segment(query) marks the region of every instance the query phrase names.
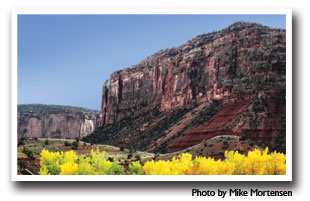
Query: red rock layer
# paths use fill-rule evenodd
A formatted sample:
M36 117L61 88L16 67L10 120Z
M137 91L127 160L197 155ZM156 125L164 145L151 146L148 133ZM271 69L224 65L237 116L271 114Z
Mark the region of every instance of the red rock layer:
M175 152L195 145L219 135L227 135L244 136L244 135L257 142L270 142L274 140L275 135L279 132L285 132L285 102L281 94L273 94L276 96L270 97L264 97L264 101L269 104L263 106L259 111L255 111L255 105L259 100L255 99L251 101L250 99L239 100L229 103L222 103L222 109L207 122L195 128L190 128L186 130L185 135L177 139L168 145L168 152Z

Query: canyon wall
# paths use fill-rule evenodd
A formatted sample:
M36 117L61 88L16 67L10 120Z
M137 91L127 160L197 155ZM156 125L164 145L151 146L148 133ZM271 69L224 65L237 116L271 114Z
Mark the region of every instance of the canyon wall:
M138 64L129 68L113 73L110 78L110 82L106 81L103 88L102 104L101 108L100 121L101 126L107 124L111 124L129 116L134 117L154 107L159 107L161 111L165 111L180 108L188 108L194 105L214 100L224 99L229 102L242 99L249 99L261 92L268 93L280 93L285 95L286 38L285 30L279 29L274 29L256 24L238 22L219 32L200 35L177 48L160 51Z
M158 52L136 65L113 73L103 86L101 111L100 116L100 129L84 139L89 142L110 144L118 146L135 147L140 150L168 152L172 152L187 148L203 141L219 135L232 135L245 136L259 143L273 142L276 136L285 136L286 118L286 31L282 29L275 29L258 24L238 22L220 31L201 35L176 48L162 50Z
M52 109L47 111L46 110L30 111L22 111L18 113L18 137L33 138L67 138L74 139L84 137L93 132L95 128L99 126L99 113L90 113L77 111L70 109Z

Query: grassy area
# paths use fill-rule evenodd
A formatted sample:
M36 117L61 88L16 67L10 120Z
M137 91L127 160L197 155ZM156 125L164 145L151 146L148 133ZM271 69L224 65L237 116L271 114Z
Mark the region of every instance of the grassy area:
M223 135L221 136L217 136L213 138L196 145L183 150L171 153L163 154L161 154L157 156L157 160L169 160L176 156L178 156L182 154L183 153L190 153L193 157L194 158L197 156L211 157L217 159L224 159L224 154L226 150L231 151L231 150L238 151L239 153L247 155L247 152L251 150L258 149L263 150L263 149L255 145L254 145L252 141L238 136L233 136Z

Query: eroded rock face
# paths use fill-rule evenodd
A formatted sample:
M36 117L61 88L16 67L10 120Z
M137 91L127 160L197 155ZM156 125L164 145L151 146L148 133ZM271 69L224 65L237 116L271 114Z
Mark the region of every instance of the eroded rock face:
M256 24L238 22L221 31L198 36L177 48L160 51L138 64L129 68L115 72L111 75L110 82L106 81L103 88L103 92L100 119L101 128L85 139L91 142L112 144L117 146L132 147L142 150L168 152L177 151L194 145L218 135L231 135L246 136L257 142L270 142L274 140L276 135L285 133L286 105L286 30L271 28Z
M50 111L28 112L22 112L18 114L18 137L35 138L35 137L42 138L67 138L74 139L84 137L93 132L99 124L99 114L90 114L69 110L59 110L55 111Z
M103 88L103 94L100 125L111 124L129 116L134 117L151 108L159 106L161 111L166 111L178 108L189 108L196 104L214 100L220 100L224 98L228 101L232 101L255 95L263 91L266 93L281 92L285 91L286 41L286 35L285 30L277 29L273 29L256 24L242 23L237 23L217 33L206 34L198 36L180 47L158 52L135 66L113 73L110 79L110 83L106 82ZM230 100L226 97L231 97Z

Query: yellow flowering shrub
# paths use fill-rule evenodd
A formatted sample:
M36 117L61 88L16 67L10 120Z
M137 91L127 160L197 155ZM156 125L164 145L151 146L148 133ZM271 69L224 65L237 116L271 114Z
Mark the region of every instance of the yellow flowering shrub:
M61 175L75 175L77 174L78 164L70 162L65 162L64 164L60 166L61 171L60 174Z
M60 175L76 175L77 173L78 166L76 162L77 158L77 157L74 151L70 150L72 151L66 152L67 153L63 154L64 158L64 162L61 166L60 164L60 171L61 169Z
M104 158L104 152L99 152L99 149L98 149L95 151L91 150L91 163L94 168L95 172L100 175L102 175L106 174L111 166L112 166L112 162L108 161Z
M91 160L90 157L86 157L86 158L83 157L79 157L79 163L78 168L77 172L78 170L78 175L95 175L96 173L94 166L91 164Z
M191 154L186 153L184 154L183 154L179 157L173 157L172 161L166 161L160 160L156 162L152 161L147 161L142 168L146 175L184 175L187 170L192 168L193 167L192 156Z
M166 161L160 160L156 162L152 161L148 161L144 164L143 168L142 168L146 175L169 175L173 174L171 172L170 161Z
M255 149L254 151L249 151L247 156L242 155L237 152L239 151L233 152L235 151L225 152L225 162L234 164L234 170L233 174L236 175L286 175L286 157L283 153L279 153L275 152L268 155L268 147L263 152L259 150Z
M44 175L58 175L60 172L61 171L60 166L64 162L63 153L55 152L50 152L47 150L43 149L40 154L40 169L39 174Z
M188 169L186 173L192 175L231 175L234 170L234 164L219 160L215 161L214 159L209 157L210 158L200 157L196 157L195 161L194 159L194 164L193 168L189 169Z
M47 150L42 150L40 156L41 154L40 161L40 169L39 174L44 175L93 175L124 174L124 167L117 164L117 163L106 160L104 156L104 152L99 152L99 148L95 151L91 150L91 154L90 157L77 157L75 152L72 150L65 153L61 152L50 152Z
M238 153L238 151L234 152L235 151L225 151L225 160L227 163L231 163L233 166L234 171L233 172L232 174L239 175L244 175L245 173L245 164L246 156Z
M190 169L194 166L192 159L192 155L188 153L184 153L179 157L175 157L172 159L171 168L174 175L182 175L186 174L186 171Z
M142 168L146 174L153 175L222 175L282 175L286 174L286 156L281 153L274 153L268 154L268 147L263 152L257 149L248 152L248 156L246 156L234 151L225 151L225 160L216 160L212 158L200 157L196 157L193 161L191 154L182 154L180 158L175 157L170 161L163 161L161 160L156 162L152 161L147 161Z
M50 175L48 171L46 166L44 166L40 168L39 174L42 175Z
M127 173L129 175L143 175L144 173L143 169L142 171L142 165L141 167L140 161L136 161L132 162L129 166Z
M262 175L266 166L266 153L265 151L263 155L260 150L255 150L247 153L249 154L244 162L245 167L244 170L246 175Z
M90 156L86 157L77 157L75 151L70 151L65 153L61 152L50 152L46 150L42 150L40 164L41 166L39 174L44 175L113 175L126 174L137 175L141 174L152 175L282 175L286 174L286 156L282 153L275 152L270 154L268 152L268 147L263 151L257 150L249 151L247 156L241 154L236 151L225 151L225 160L215 160L214 158L196 157L193 161L191 153L183 153L181 156L175 157L168 161L161 160L157 161L146 161L143 166L139 161L132 162L128 167L128 169L125 173L125 168L115 162L111 162L105 159L105 154L98 149L95 151L91 150Z

